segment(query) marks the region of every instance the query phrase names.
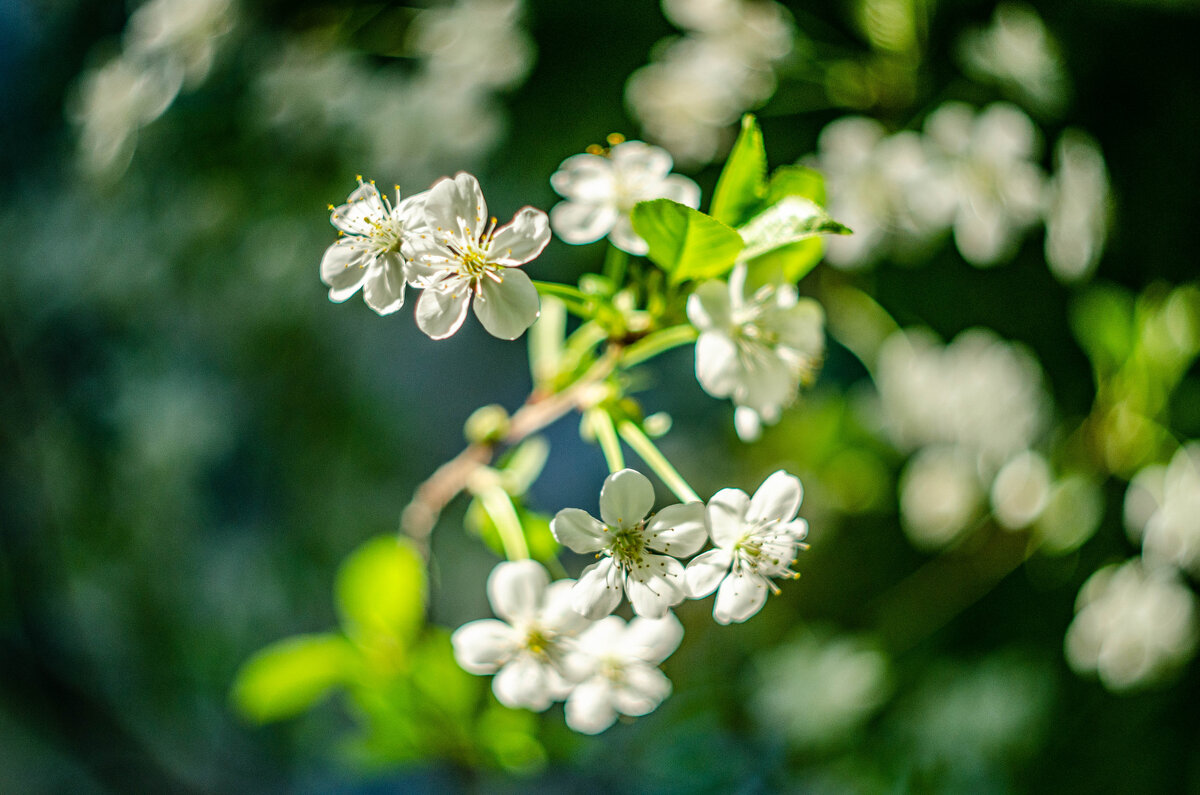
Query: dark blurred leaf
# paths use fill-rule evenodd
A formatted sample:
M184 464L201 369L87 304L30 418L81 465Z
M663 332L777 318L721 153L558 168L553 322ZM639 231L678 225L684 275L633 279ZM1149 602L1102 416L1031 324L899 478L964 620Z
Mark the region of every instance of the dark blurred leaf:
M353 648L344 638L334 635L313 635L288 638L262 649L245 663L237 674L233 689L233 698L239 710L254 722L263 723L294 716L310 708L334 687L347 681L353 674L357 656Z

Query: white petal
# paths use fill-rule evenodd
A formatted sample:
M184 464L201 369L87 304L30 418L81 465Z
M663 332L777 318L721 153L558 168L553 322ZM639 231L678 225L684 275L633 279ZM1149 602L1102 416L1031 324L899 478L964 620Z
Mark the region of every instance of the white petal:
M624 214L617 218L609 235L609 241L618 248L636 256L645 256L649 250L648 244L634 232L629 216Z
M687 304L687 314L689 321L701 331L717 330L726 333L732 324L732 307L728 285L720 281L709 281L700 285L689 298Z
M648 177L664 178L669 173L673 165L671 155L664 149L635 140L622 143L612 148L610 155L614 167L622 177L633 180L644 180Z
M544 211L531 207L525 207L517 212L510 223L497 229L488 248L490 261L506 267L512 267L524 264L537 257L549 242L551 235L548 216Z
M493 679L493 690L498 700L506 706L513 708L525 708L535 711L543 711L553 702L553 693L547 670L539 663L527 656L522 656L505 665Z
M540 313L540 301L537 291L527 274L517 268L508 268L499 273L500 283L486 277L481 283L481 293L474 302L474 311L483 326L491 335L501 339L515 339L531 326Z
M557 203L550 211L550 222L554 231L563 241L575 245L586 244L597 241L611 230L618 216L616 209L610 204L597 204L569 201Z
M444 178L431 187L425 202L425 214L428 226L436 230L453 233L464 238L477 238L484 228L488 218L487 206L477 179L468 173L461 172L452 179Z
M798 383L798 378L777 351L763 349L756 355L742 358L741 381L732 396L736 404L751 408L765 420L777 419L780 409L791 401Z
M589 620L571 607L571 593L576 581L568 578L552 582L544 592L543 606L536 622L559 635L574 636L593 625Z
M335 302L342 302L346 300L358 290L368 272L367 265L369 261L367 249L358 238L343 238L326 249L320 267L320 278L326 285L330 286L329 299Z
M762 419L757 411L745 406L738 406L735 410L734 420L735 424L735 429L740 440L747 443L756 442L761 435L762 425Z
M612 699L614 706L620 713L631 716L640 716L648 714L658 707L666 697L670 695L672 688L669 680L659 669L643 664L635 664L626 668L624 680L615 690Z
M727 488L716 493L709 501L706 508L706 522L710 535L717 546L728 549L740 540L745 530L746 517L750 504L750 498L740 489Z
M495 613L513 624L533 619L540 611L544 592L549 583L549 576L541 564L531 560L523 560L501 563L494 567L488 578L487 585L489 600Z
M794 519L802 501L803 489L799 479L783 470L778 470L767 478L755 493L751 500L746 516L747 521L753 523L770 520L786 523Z
M606 204L615 205L615 178L612 162L607 158L590 154L581 154L566 158L550 179L551 185L555 191L566 199L594 204Z
M698 556L689 562L685 570L685 587L690 598L702 598L715 591L723 578L728 574L732 564L732 558L730 552L724 549L713 549Z
M634 618L629 624L620 643L621 650L627 656L639 659L653 665L659 664L673 653L681 643L684 633L684 627L672 613L668 613L660 619Z
M520 641L512 627L497 619L484 619L466 623L454 632L451 639L455 657L460 667L472 674L492 674L510 658L519 645Z
M426 289L418 300L416 308L416 321L419 328L434 340L444 339L454 334L461 326L466 315L470 297L469 290L464 286L454 294L433 288Z
M365 302L379 315L391 314L401 308L405 299L406 277L403 262L398 254L390 253L380 258L380 265L364 280L363 289Z
M665 616L669 608L683 601L686 596L684 589L684 568L678 561L670 557L655 555L644 555L640 566L630 572L626 585L627 594L635 614L648 618L657 619Z
M591 624L579 638L578 646L584 653L593 658L598 658L611 655L621 642L624 637L627 625L624 619L610 615Z
M607 542L606 526L581 509L568 508L559 511L551 522L551 531L555 539L575 552L580 553L595 552L605 547Z
M760 610L766 600L768 588L764 579L758 575L735 572L725 579L718 591L713 613L715 621L722 624L745 621Z
M633 469L624 469L608 476L603 484L599 499L601 518L609 527L624 529L635 527L643 520L653 507L655 498L653 486L645 476Z
M695 369L698 382L709 395L719 398L730 397L742 382L743 372L738 359L737 348L731 337L720 331L706 331L699 335L695 350Z
M683 557L693 555L707 540L704 503L699 502L669 506L658 512L647 524L645 531L648 547L666 553L674 557Z
M597 734L607 729L615 722L617 714L612 704L612 690L606 679L594 677L576 687L566 702L564 710L567 725L575 731L587 734Z
M571 592L571 604L572 608L589 619L595 621L610 615L619 603L623 592L623 587L619 579L612 560L606 557L600 561L585 568Z
M699 207L701 195L700 187L690 178L677 174L671 174L662 181L661 197L667 198L695 209Z

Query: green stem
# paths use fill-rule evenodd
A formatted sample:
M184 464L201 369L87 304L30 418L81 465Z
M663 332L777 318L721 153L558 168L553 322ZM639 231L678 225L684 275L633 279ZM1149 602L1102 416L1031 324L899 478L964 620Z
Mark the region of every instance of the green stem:
M630 367L646 361L670 349L695 341L698 336L697 330L689 324L684 324L666 328L652 333L625 349L621 358L621 366Z
M510 561L528 559L530 555L519 517L509 495L497 482L478 489L476 495L495 525L504 548L506 558Z
M611 416L605 409L597 408L588 411L585 416L597 440L606 460L610 473L615 473L625 468L623 453L620 446L620 442Z
M557 283L533 280L533 284L539 293L544 296L552 296L563 301L569 311L585 320L595 317L595 302L593 297L586 294L574 287Z
M629 254L610 243L607 250L602 272L604 276L611 280L614 290L620 290L625 277L629 256Z
M702 502L700 498L685 480L658 449L650 438L632 421L626 420L618 423L618 431L621 437L659 477L681 502Z

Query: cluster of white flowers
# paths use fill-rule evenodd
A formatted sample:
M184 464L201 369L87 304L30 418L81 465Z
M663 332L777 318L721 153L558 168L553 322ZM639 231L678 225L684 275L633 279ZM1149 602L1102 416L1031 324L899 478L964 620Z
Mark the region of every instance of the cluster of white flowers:
M1125 501L1125 522L1131 538L1142 545L1142 557L1150 564L1172 566L1200 577L1200 443L1193 442L1179 449L1168 465L1153 465L1140 470L1130 482Z
M943 347L929 332L916 330L896 333L881 345L875 375L884 427L899 449L915 452L902 473L898 487L904 529L914 543L924 548L941 548L958 539L990 506L990 514L1002 528L1015 530L1033 526L1055 552L1074 549L1094 532L1101 516L1095 484L1079 476L1056 477L1045 457L1032 449L1046 426L1048 401L1044 392L1042 370L1030 352L983 329L972 329Z
M1013 98L1042 113L1056 114L1062 110L1069 96L1069 82L1058 44L1034 9L1026 4L1006 2L997 6L989 26L967 31L958 41L959 58L969 76L980 82L997 84Z
M656 667L678 647L684 630L669 609L689 598L702 598L717 591L713 615L720 624L746 621L763 607L768 591L779 592L774 579L797 576L789 569L807 534L807 522L796 517L802 500L801 481L781 470L768 477L752 497L737 489L723 489L709 501L670 505L652 514L655 498L650 480L632 469L616 471L605 480L599 496L600 521L581 509L565 508L554 517L550 528L558 541L577 553L597 555L598 561L585 568L579 579L551 582L540 564L528 561L499 563L488 580L488 592L493 609L504 621L488 619L467 623L452 635L456 658L467 672L496 675L492 686L499 700L509 706L543 710L555 701L564 701L567 724L579 732L597 733L611 726L617 715L640 716L653 711L670 693L670 683ZM628 623L610 613L627 597L636 618ZM715 547L684 564L678 559L694 555L710 538Z
M1076 616L1066 632L1065 650L1068 661L1076 671L1083 673L1095 672L1105 686L1114 691L1124 691L1147 685L1166 676L1190 659L1195 650L1197 638L1197 613L1195 596L1172 568L1148 566L1136 558L1121 564L1107 566L1094 573L1080 590L1076 605Z
M799 298L793 285L766 285L747 296L745 265L733 269L728 282L710 281L701 285L687 300L687 317L700 333L696 344L695 365L697 378L704 390L716 398L730 398L736 407L734 424L741 439L751 441L760 436L762 423L773 424L779 420L782 410L796 399L799 385L813 378L824 353L824 311L814 299Z
M399 63L382 69L369 65L362 56L343 49L320 50L308 42L287 44L257 78L257 89L264 108L264 119L283 133L306 134L315 125L332 133L346 149L361 153L361 160L375 170L401 174L415 182L430 180L446 170L447 163L469 164L501 140L506 116L493 100L496 93L520 85L533 64L534 44L520 23L524 5L518 0L459 0L419 11L410 26L407 47L415 57L415 69L403 69Z
M699 208L700 190L694 181L682 175L670 173L673 165L671 155L663 149L640 141L621 141L607 151L602 150L575 155L564 160L551 178L552 188L566 200L551 208L550 219L555 233L567 243L579 245L594 242L607 235L614 246L633 255L646 255L649 246L632 229L630 212L638 202L661 198L670 199L693 208Z
M1026 233L1039 221L1046 223L1046 258L1053 274L1066 282L1084 277L1095 266L1104 245L1109 215L1109 186L1103 157L1095 143L1084 134L1068 129L1055 147L1055 174L1049 179L1037 162L1041 151L1038 130L1026 114L1012 104L995 103L978 112L962 102L946 102L927 118L922 133L903 131L889 135L877 121L851 116L831 122L821 133L813 165L826 174L831 212L856 231L856 235L829 240L828 260L836 266L849 269L865 266L882 257L910 258L949 231L962 257L972 264L984 268L1012 257Z
M185 86L191 88L201 83L211 70L220 38L233 27L235 16L232 0L150 0L136 10L128 20L121 53L97 68L88 70L80 77L70 114L79 128L78 154L83 168L94 175L115 178L126 169L135 148L139 130L162 115Z
M343 205L331 208L331 221L339 230L339 240L327 249L320 266L321 279L330 287L330 300L343 302L362 287L365 302L380 315L396 312L403 305L407 284L424 290L415 308L418 327L433 339L444 339L460 329L473 298L475 315L491 335L504 339L516 339L536 320L540 306L537 292L528 276L519 267L537 257L551 239L547 214L529 206L518 211L510 223L498 228L496 218L490 216L477 178L462 171L453 178L442 178L427 191L402 200L397 187L394 206L371 182L362 182Z
M653 139L666 147L681 161L696 164L711 162L731 139L730 127L745 111L762 105L774 92L776 84L774 66L792 51L794 31L788 10L771 0L663 0L663 10L668 19L686 32L682 37L666 40L657 47L655 60L631 74L626 86L626 101L633 115Z

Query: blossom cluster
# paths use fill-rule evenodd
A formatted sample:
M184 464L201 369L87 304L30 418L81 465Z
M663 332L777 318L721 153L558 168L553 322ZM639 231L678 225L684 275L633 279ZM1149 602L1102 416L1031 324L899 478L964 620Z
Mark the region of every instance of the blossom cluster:
M329 298L340 303L362 288L365 302L381 316L402 308L408 284L424 290L416 305L416 320L420 329L433 339L444 339L460 329L473 298L474 313L489 333L503 339L516 339L533 323L539 313L539 299L530 278L518 268L538 256L551 238L547 214L529 206L518 211L510 223L498 227L496 218L491 217L477 179L466 172L437 181L428 191L401 199L398 186L394 204L371 183L362 181L343 206L330 207L332 224L339 229L340 239L327 249L320 266L321 279L330 287Z
M722 489L708 501L670 505L653 514L655 495L649 479L634 470L623 469L606 478L599 497L600 520L575 507L561 510L550 523L555 539L573 551L598 557L576 580L551 581L539 563L528 561L499 563L489 578L488 591L493 610L501 619L476 620L459 628L452 637L456 657L464 669L476 674L495 674L492 688L502 704L542 711L555 701L564 701L567 724L577 731L594 734L608 728L619 714L638 717L655 709L671 691L670 683L657 668L679 645L684 629L669 610L689 598L699 599L716 592L713 615L720 624L746 621L763 607L768 591L779 592L774 579L797 576L790 568L807 534L807 522L796 517L802 500L801 481L781 470L768 477L752 497L738 489ZM629 623L611 614L626 597L636 617ZM680 559L694 555L710 539L714 547L684 565Z
M1096 264L1107 234L1110 189L1103 157L1093 139L1078 131L1066 130L1055 147L1055 172L1048 177L1039 164L1040 146L1038 130L1028 116L1014 105L998 101L978 112L962 102L946 102L929 115L921 133L907 130L889 134L877 120L852 116L833 121L821 133L812 163L827 175L831 212L856 230L855 236L830 240L827 258L832 265L847 269L862 268L885 256L912 260L949 231L962 257L973 265L986 268L1011 258L1027 231L1040 221L1046 225L1045 257L1052 272L1064 282L1085 278Z

